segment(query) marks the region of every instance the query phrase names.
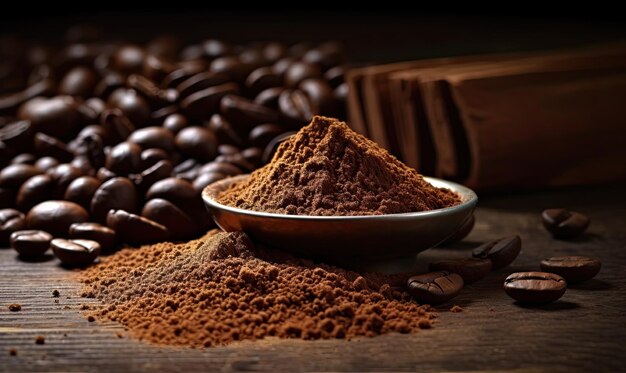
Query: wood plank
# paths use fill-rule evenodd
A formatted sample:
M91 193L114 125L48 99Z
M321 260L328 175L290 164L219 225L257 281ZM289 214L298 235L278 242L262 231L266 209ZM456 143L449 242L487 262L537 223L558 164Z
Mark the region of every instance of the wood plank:
M89 323L81 313L80 306L94 301L77 296L79 286L73 273L61 269L54 260L36 263L25 263L17 260L12 250L0 249L0 371L229 371L253 370L268 371L477 371L490 370L537 371L626 371L626 281L623 271L626 261L624 218L626 214L626 199L622 188L591 188L483 198L477 213L477 226L467 240L451 247L428 250L418 256L418 266L424 267L429 261L441 258L466 256L477 243L511 234L520 234L523 239L523 252L511 267L491 274L485 279L469 286L451 303L440 307L439 319L434 328L411 335L387 335L350 341L310 341L270 339L202 350L156 346L128 338L122 326L112 323ZM596 279L567 291L559 302L536 308L524 308L513 303L501 289L503 279L513 271L537 269L539 260L555 254L578 254L595 256L603 261L603 267ZM589 233L573 242L552 240L540 225L539 214L544 207L567 206L586 213L593 217ZM10 312L7 307L11 303L22 303L22 312ZM447 312L453 303L465 308L460 314ZM44 345L34 344L37 334L47 337ZM9 348L18 349L18 356L9 356ZM59 298L52 298L54 288L62 292Z

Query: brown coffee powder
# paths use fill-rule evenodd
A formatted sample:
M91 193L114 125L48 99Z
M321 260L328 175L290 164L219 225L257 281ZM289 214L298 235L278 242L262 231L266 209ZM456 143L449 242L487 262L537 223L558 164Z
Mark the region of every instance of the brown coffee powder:
M451 191L434 187L423 179L415 170L405 165L374 142L352 131L345 123L330 118L315 116L310 124L302 129L294 136L280 145L275 155L269 164L253 172L249 178L232 186L217 198L224 204L257 211L303 215L373 215L415 212L443 208L459 203L459 198Z
M160 344L192 346L224 345L239 340L252 340L267 337L314 339L327 338L353 338L359 336L371 336L391 332L409 333L431 326L433 316L429 307L416 304L402 288L407 276L360 275L354 272L293 257L287 254L254 246L245 234L211 231L201 239L179 244L165 242L137 249L126 249L106 258L99 264L82 272L85 289L83 296L101 298L103 306L88 313L100 320L113 320L125 325L133 335L141 339Z

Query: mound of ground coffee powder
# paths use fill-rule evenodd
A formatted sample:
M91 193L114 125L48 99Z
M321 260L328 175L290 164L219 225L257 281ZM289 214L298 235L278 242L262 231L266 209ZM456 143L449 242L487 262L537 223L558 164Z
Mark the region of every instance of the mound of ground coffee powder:
M286 214L309 215L373 215L415 212L449 207L459 202L458 196L448 190L436 188L427 182L413 169L405 165L375 143L351 130L344 122L316 115L310 124L280 146L269 164L253 172L249 178L232 186L219 196L219 201L224 204L251 210Z
M103 262L81 273L86 287L83 296L100 298L104 305L88 314L102 320L113 320L125 325L135 337L155 343L198 347L224 345L239 340L252 340L270 336L309 339L373 336L390 332L410 333L430 326L434 316L429 307L416 304L402 288L407 279L402 276L364 275L294 257L287 254L254 246L247 236L241 232L229 233L211 231L201 239L179 244L165 242L137 249L125 249L109 257L103 258Z

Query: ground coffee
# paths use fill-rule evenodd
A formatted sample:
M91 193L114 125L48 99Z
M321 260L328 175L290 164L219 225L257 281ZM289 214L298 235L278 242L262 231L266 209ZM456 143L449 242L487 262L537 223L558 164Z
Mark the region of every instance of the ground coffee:
M460 198L450 191L433 187L413 169L405 165L374 142L354 132L344 122L316 115L309 125L303 128L293 137L281 144L271 162L267 165L253 172L249 178L233 186L219 196L219 201L224 204L252 210L287 214L308 215L375 215L414 212L443 208L458 204Z
M245 234L211 231L201 239L179 244L166 242L144 247L140 250L126 249L103 259L101 263L81 273L85 286L83 296L100 298L103 302L101 309L87 311L100 320L112 320L122 323L138 338L160 344L195 346L223 345L238 340L252 340L270 336L309 339L373 336L389 332L411 333L430 326L434 317L429 307L416 304L405 290L406 276L364 275L294 257L287 254L254 246Z

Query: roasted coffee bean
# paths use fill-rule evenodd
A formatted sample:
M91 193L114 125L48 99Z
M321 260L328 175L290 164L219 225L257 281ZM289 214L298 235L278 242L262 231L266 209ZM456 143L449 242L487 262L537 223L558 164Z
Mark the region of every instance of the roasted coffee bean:
M100 167L96 173L96 178L102 182L104 182L113 178L114 178L118 176L113 172L103 167Z
M37 161L37 157L35 155L28 153L23 153L16 156L12 159L10 163L13 164L28 164L33 165Z
M581 234L587 229L590 223L590 219L585 215L581 213L567 210L562 208L544 210L542 214L542 221L545 228L555 237L565 239L571 238Z
M150 107L146 99L136 91L132 89L119 88L112 92L107 101L107 105L112 108L118 108L130 121L135 127L143 127L149 125L150 115Z
M407 284L409 293L421 302L431 304L436 304L445 302L456 296L462 290L464 283L462 277L458 274L445 271L439 271L415 276L409 277Z
M69 239L55 238L49 243L56 257L66 266L84 266L93 263L100 253L101 249L100 245L96 241L81 239Z
M145 51L140 47L133 45L126 45L117 49L111 57L111 67L120 73L127 74L140 73L143 67L143 63L145 56Z
M334 96L333 90L329 84L325 80L319 79L306 79L299 84L299 89L303 91L306 94L320 114L332 116L336 116L339 108L338 102Z
M240 147L244 145L244 141L242 137L233 127L222 115L218 114L214 114L210 119L208 124L208 128L213 131L216 136L221 144L231 144Z
M262 161L263 164L266 164L270 162L279 146L282 142L287 140L297 132L291 131L290 132L286 132L278 136L271 140L265 148L263 152Z
M203 127L195 126L185 128L178 133L175 139L176 146L181 152L187 156L203 162L206 162L214 159L217 153L217 148L218 140L211 130Z
M55 188L55 184L50 175L42 174L40 175L35 175L24 182L17 193L16 204L17 208L25 212L37 204L44 201L52 198Z
M176 88L180 94L180 98L182 99L194 93L211 87L223 84L228 83L229 79L227 75L223 73L207 72L201 72L203 73L196 74L181 82Z
M59 140L53 137L40 132L35 134L34 141L34 148L37 155L42 156L49 156L54 158L62 162L66 163L71 161L74 155L70 152L65 144Z
M287 48L284 44L277 42L268 42L263 48L262 53L264 57L269 63L273 63L286 56L287 56Z
M142 211L142 216L160 224L166 227L173 239L182 239L189 238L195 235L199 232L199 227L187 214L169 201L162 199L150 199L145 205Z
M447 260L431 263L429 265L429 271L446 271L459 274L462 277L465 284L473 283L485 277L492 269L492 265L491 261L487 259L468 258L466 259L455 259Z
M71 161L70 165L71 165L77 168L81 171L83 175L91 175L95 174L95 172L89 160L86 156L77 156Z
M46 172L51 169L57 166L60 162L54 158L50 157L42 157L36 161L34 165L42 172Z
M581 256L562 256L558 257L552 257L541 261L540 266L542 271L556 274L564 278L568 284L580 282L588 280L594 277L599 273L601 266L601 262L597 259Z
M245 172L251 172L255 169L254 165L245 159L242 154L235 154L233 155L220 155L216 157L214 161L218 163L223 162L230 163L236 166L240 169Z
M153 108L160 108L174 103L179 97L178 91L171 89L162 90L150 80L140 75L132 74L127 79L127 83L128 87L134 89L146 99Z
M242 49L239 55L239 59L248 69L248 73L250 73L254 70L268 64L269 63L265 58L261 50L255 47L250 47Z
M227 55L232 54L234 49L232 45L222 40L214 39L207 39L202 43L201 47L205 56L212 58L215 58Z
M279 97L279 110L286 116L302 123L308 122L318 111L314 104L305 93L299 90L284 90Z
M229 176L233 176L238 175L242 173L241 169L234 165L230 163L226 162L210 162L201 167L200 174L217 172Z
M292 57L286 56L276 61L272 67L276 73L283 75L284 75L291 65L296 62L296 59Z
M77 96L85 98L90 97L94 91L99 79L97 74L93 69L83 66L77 66L65 74L59 85L59 93L64 95Z
M198 61L194 61L194 63L182 65L178 68L173 70L162 80L161 87L166 88L164 87L174 88L176 87L185 80L199 73L206 71L206 66L202 63Z
M111 149L107 155L106 160L106 168L119 175L125 175L141 171L142 163L141 158L142 148L138 145L132 142L122 142Z
M97 223L85 222L87 223L78 223L72 224L69 228L69 237L73 239L83 239L95 241L99 243L103 251L111 250L117 246L118 242L115 231L108 227Z
M141 168L146 169L151 167L160 161L169 159L168 154L164 150L156 148L148 148L150 149L143 150L141 154L141 160L142 164Z
M19 189L24 182L34 176L42 173L42 171L36 167L32 165L26 164L14 164L4 167L0 172L0 187L9 188Z
M200 193L209 185L215 182L223 179L229 176L227 175L216 172L212 172L208 173L201 173L193 180L192 184L196 191Z
M210 65L210 71L216 73L221 73L225 74L232 80L236 82L241 83L245 80L246 76L251 72L254 66L243 62L236 56L226 56L224 57L219 57L213 60Z
M80 205L86 209L90 209L91 201L95 193L102 183L99 179L91 176L82 176L75 179L70 183L65 192L64 197L65 200L73 202Z
M204 120L209 119L212 115L218 111L220 102L225 95L239 93L238 85L234 83L227 83L201 90L190 95L183 99L180 104L183 111L190 118L198 120Z
M245 160L249 162L255 166L258 167L262 165L263 149L258 147L252 147L242 150L241 152L242 157L243 156ZM232 153L235 154L237 153Z
M110 136L112 141L117 143L117 142L126 140L135 129L135 127L127 117L118 109L106 109L101 116L101 125Z
M335 66L324 73L324 77L333 88L337 88L340 85L345 82L345 75L346 69L342 66Z
M53 80L45 78L31 84L22 91L0 97L0 115L12 113L26 102L38 96L52 94L54 85Z
M28 151L32 146L32 139L34 135L34 129L29 120L21 120L19 121L14 121L5 125L0 128L0 142L10 149L18 149Z
M166 227L147 218L129 213L123 210L110 210L107 215L107 225L114 230L120 240L132 245L138 245L164 241L170 237Z
M52 179L56 185L55 190L53 194L54 197L59 199L63 197L67 188L71 182L81 176L84 176L84 172L77 167L70 164L61 164L49 170L47 173Z
M168 160L163 160L158 162L151 167L144 170L141 174L137 175L135 179L135 183L137 187L140 191L144 192L151 186L156 182L172 176L173 168L171 162Z
M518 236L511 236L492 241L484 244L474 249L472 253L473 257L483 259L488 259L492 261L494 271L495 270L506 266L514 261L521 251L521 238Z
M121 74L114 72L109 72L100 80L96 86L95 90L95 94L100 97L104 99L108 98L112 92L118 89L123 87L125 83L125 78Z
M254 102L275 110L279 110L279 96L285 89L281 87L273 87L275 88L270 88L262 91L255 97Z
M143 67L143 75L155 82L160 82L174 69L173 65L160 56L152 54L146 56L144 60Z
M67 237L69 226L74 223L89 221L89 215L85 209L79 205L73 202L58 200L49 200L41 203L33 207L28 213L26 217L26 222L29 229L39 229L48 232L56 237Z
M342 56L341 49L343 48L333 45L327 44L323 44L316 48L307 51L302 57L302 61L316 66L320 66L323 70L327 70L332 67L338 65L342 63Z
M176 173L180 173L188 171L198 166L200 164L194 159L190 158L175 166L173 170L175 174Z
M259 147L265 147L271 140L285 131L281 126L274 124L262 124L253 128L250 132L248 140L251 145Z
M128 142L138 144L142 149L155 148L159 148L169 153L174 150L174 137L171 132L164 128L158 127L148 127L136 130L131 134L127 140Z
M163 122L162 127L174 134L177 134L179 131L188 126L188 122L186 117L181 114L175 113L169 115L165 118Z
M0 210L0 244L5 245L8 241L10 236L13 232L21 230L26 228L26 223L25 216L20 211L13 209L8 208Z
M122 209L132 213L139 210L137 193L134 185L129 179L122 177L116 177L106 181L98 188L91 201L90 209L94 221L104 223L106 220L107 213L112 209Z
M35 133L40 132L62 139L68 139L73 135L81 124L81 116L78 110L79 105L75 99L70 96L58 96L51 98L35 98L25 103L20 109L18 115L20 119L29 120Z
M196 199L199 195L192 185L192 184L187 181L176 178L167 178L154 183L150 188L146 194L146 199L151 200L149 199L159 198L167 200L180 207L182 204Z
M94 170L104 166L106 162L106 155L104 149L104 142L101 136L94 133L91 133L77 138L75 154L78 156L82 156L88 159L90 165Z
M288 87L294 88L298 86L303 80L313 78L321 78L322 74L320 68L314 64L303 62L293 62L285 72L285 82Z
M236 123L240 126L244 126L244 128L250 129L255 125L263 123L275 123L280 120L280 116L279 112L256 103L240 96L230 94L223 97L220 103L220 112L226 119L232 123Z
M22 230L11 233L10 242L11 247L17 251L20 256L30 258L40 256L44 254L49 249L51 240L53 239L53 236L46 232L41 230Z
M233 145L227 144L222 144L218 146L218 154L223 155L229 155L236 154L240 152L239 148Z
M566 290L567 286L566 282L562 277L552 273L540 272L518 272L510 275L505 279L504 286L505 292L512 298L522 303L546 303L555 301L562 297Z
M110 135L108 131L105 127L96 124L92 124L83 128L78 134L76 138L77 139L94 136L98 137L106 144L110 144L111 140L110 139Z
M440 246L455 243L463 239L473 230L475 223L475 219L474 215L471 215L454 234L438 245Z
M266 66L264 67L260 67L250 73L246 79L245 82L246 87L254 94L256 94L266 89L281 86L283 82L283 78L281 74L277 73L272 67Z

